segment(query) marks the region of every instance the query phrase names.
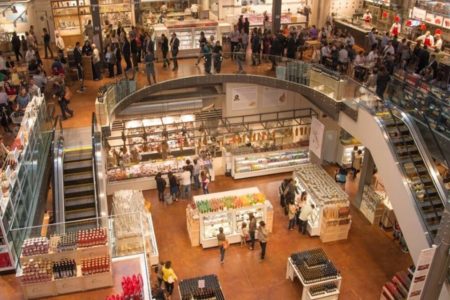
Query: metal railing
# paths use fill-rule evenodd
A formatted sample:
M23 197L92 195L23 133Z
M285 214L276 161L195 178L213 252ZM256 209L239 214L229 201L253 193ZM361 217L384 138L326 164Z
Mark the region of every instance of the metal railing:
M53 171L53 199L54 217L55 223L60 223L65 221L64 189L64 168L63 164L64 158L64 146L63 129L61 117L57 116L55 119L52 130L52 149ZM63 227L59 228L63 231L64 229Z

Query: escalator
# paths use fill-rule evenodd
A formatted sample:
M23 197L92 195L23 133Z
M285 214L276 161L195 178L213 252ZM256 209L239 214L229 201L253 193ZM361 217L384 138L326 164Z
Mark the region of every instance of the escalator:
M77 225L83 224L83 227L89 226L89 224L95 225L95 221L90 220L79 223L82 220L96 218L96 205L95 188L93 176L92 148L83 148L81 149L69 149L64 152L63 177L64 179L64 216L65 222L77 221Z
M409 125L406 116L395 110L388 110L387 112L381 113L377 116L381 119L397 158L398 163L403 172L406 177L418 210L429 234L429 238L432 242L437 234L442 216L445 209L446 195L441 183L436 175L435 167L424 145L420 140L420 136L415 136L414 126L411 122Z

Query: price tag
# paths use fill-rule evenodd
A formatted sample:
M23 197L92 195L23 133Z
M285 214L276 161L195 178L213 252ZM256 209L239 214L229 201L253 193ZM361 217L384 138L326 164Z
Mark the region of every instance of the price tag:
M198 280L198 288L202 289L205 288L205 280L201 279L203 280Z

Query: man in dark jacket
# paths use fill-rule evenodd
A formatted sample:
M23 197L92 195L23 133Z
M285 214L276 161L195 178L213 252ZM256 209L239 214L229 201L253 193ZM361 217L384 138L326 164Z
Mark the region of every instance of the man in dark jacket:
M130 44L127 38L125 36L124 39L122 49L122 54L124 59L126 63L126 67L125 71L127 71L131 69L132 67L130 56Z
M162 178L162 174L159 172L155 177L157 188L158 193L158 197L159 201L164 202L164 193L166 186L166 182L164 178Z
M274 71L277 65L277 61L278 57L282 55L283 49L283 44L280 35L276 36L274 36L272 44L270 50L270 55L271 55L270 59L272 63L272 68L270 69Z
M261 39L256 30L252 33L251 45L252 43L252 63L253 65L257 65L261 64L260 52L261 48Z
M20 51L21 47L21 42L19 37L16 32L13 32L13 35L11 41L12 47L16 57L16 59L19 63L19 59L22 58L23 58L23 56Z
M178 66L177 57L179 49L180 42L176 35L175 31L172 35L172 37L170 43L174 67L172 70L174 71L178 70Z
M426 45L425 44L418 54L418 65L416 73L420 73L422 69L426 67L429 64L430 54L428 50Z
M48 57L48 51L50 52L51 58L53 58L53 54L52 50L50 46L50 41L51 37L46 28L43 28L43 38L44 42L45 56L46 60ZM79 45L79 42L78 43Z
M163 67L165 68L169 66L170 64L170 62L167 57L169 49L169 43L168 38L164 35L166 34L162 34L161 37L161 49L163 56Z
M84 89L84 73L82 63L82 49L80 43L81 42L76 42L76 44L75 48L73 52L74 56L74 60L77 68L78 76L79 79L81 83L80 91L83 91Z
M134 35L130 34L130 47L133 66L133 67L136 71L138 68L138 46L136 38Z

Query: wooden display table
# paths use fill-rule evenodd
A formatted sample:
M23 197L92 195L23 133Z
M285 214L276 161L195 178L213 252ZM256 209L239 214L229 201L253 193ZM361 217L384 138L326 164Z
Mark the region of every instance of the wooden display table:
M337 300L339 297L342 278L339 273L331 276L315 277L308 275L310 277L305 277L301 270L296 265L291 257L288 257L287 264L286 279L293 281L296 276L299 279L303 287L301 299L304 300L313 300L317 299L326 300ZM323 253L320 257L325 259L326 263L306 268L307 262L302 261L305 267L301 269L306 273L308 269L313 270L315 274L320 274L319 270L324 267L329 268L334 268L333 264L328 259L321 249L315 249L299 253L294 255L308 256L309 252L315 255L319 252ZM309 278L308 280L304 278Z

